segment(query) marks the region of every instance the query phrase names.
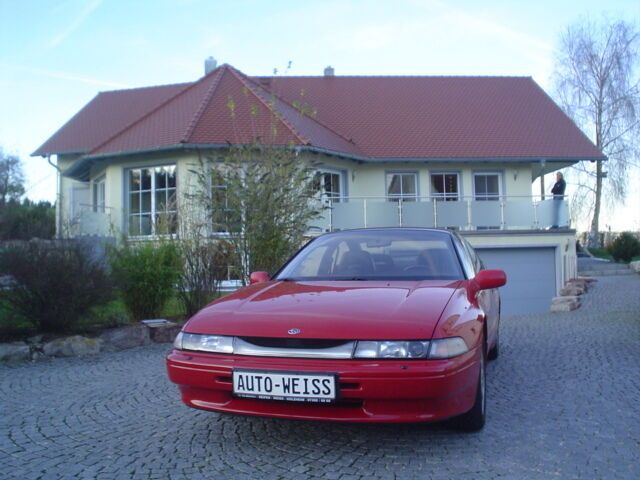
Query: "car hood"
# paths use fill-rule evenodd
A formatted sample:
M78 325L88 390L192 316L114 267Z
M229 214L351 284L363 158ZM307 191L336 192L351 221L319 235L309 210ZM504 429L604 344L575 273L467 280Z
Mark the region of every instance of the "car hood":
M443 311L455 290L460 287L461 281L358 281L308 282L274 281L250 286L214 302L199 312L186 324L184 331L192 333L261 337L288 337L290 328L301 330L295 338L336 339L430 339Z

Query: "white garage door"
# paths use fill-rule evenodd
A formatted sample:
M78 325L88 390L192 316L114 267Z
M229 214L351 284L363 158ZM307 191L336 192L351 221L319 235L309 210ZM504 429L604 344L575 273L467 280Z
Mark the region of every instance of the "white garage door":
M483 249L476 249L486 268L502 268L507 274L507 284L500 289L503 316L518 314L539 313L549 310L551 299L556 295L555 248L493 248Z

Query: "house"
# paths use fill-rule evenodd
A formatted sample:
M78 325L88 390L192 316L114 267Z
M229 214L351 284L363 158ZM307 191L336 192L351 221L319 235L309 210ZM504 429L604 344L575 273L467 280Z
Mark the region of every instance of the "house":
M603 155L530 77L423 77L335 76L332 68L327 68L323 76L251 77L226 64L215 68L208 59L205 76L194 82L99 93L33 154L54 159L59 170L57 223L59 235L107 235L119 232L142 238L155 235L156 217L173 213L170 200L189 187L192 166L206 153L223 154L230 144L250 144L263 132L271 132L274 144L296 149L300 159L318 165L322 197L328 206L323 216L308 227L311 234L338 229L373 226L415 226L456 228L478 249L486 265L505 268L510 280L502 295L504 313L544 311L566 280L576 275L575 232L568 227L568 207L562 202L560 228L549 229L554 222L554 200L532 193L532 182L538 177L581 161L605 159Z

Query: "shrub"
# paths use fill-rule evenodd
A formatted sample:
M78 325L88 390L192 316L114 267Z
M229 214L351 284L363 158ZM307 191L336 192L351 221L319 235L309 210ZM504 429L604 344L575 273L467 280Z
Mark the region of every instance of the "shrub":
M0 254L0 272L12 279L7 287L0 290L0 298L13 308L19 315L35 325L40 332L71 332L82 317L93 307L105 303L113 297L113 288L108 274L100 263L91 258L86 249L76 242L51 242L34 241L6 247Z
M10 201L0 209L0 240L29 240L33 238L48 239L54 238L55 230L55 208L48 202L40 202L36 203L26 199L20 203L17 201Z
M174 295L174 288L180 276L181 260L177 247L171 243L146 243L142 244L125 244L119 248L111 248L110 253L110 261L113 275L117 286L121 292L124 303L134 319L139 320L159 317L168 299Z
M208 303L215 298L220 282L226 278L228 265L233 262L233 257L230 244L224 241L211 241L198 237L180 240L179 246L184 264L178 283L178 296L183 304L188 319Z
M616 261L630 262L632 258L640 254L640 240L631 233L629 232L624 232L619 234L608 247L608 250Z

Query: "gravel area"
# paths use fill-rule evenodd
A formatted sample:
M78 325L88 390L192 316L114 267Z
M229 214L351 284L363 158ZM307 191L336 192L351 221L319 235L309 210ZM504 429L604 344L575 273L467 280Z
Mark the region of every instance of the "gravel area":
M603 277L584 297L582 307L572 312L503 318L501 336L501 356L488 369L488 423L481 433L463 434L442 425L363 425L284 421L222 415L193 410L181 405L177 388L166 380L163 358L169 346L157 345L84 358L57 359L14 365L0 365L0 478L31 479L80 478L203 479L247 478L404 479L459 479L640 478L640 276Z

